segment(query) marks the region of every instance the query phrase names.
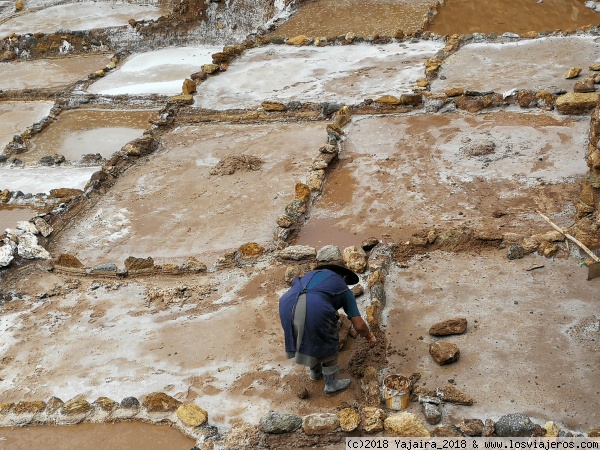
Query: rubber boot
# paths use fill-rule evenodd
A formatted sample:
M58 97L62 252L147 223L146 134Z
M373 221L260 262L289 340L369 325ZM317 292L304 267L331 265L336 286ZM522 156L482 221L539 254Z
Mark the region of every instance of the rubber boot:
M323 378L322 368L322 364L321 363L317 363L314 367L310 368L310 379L314 381L317 381Z
M324 391L328 396L334 395L341 392L345 390L350 386L351 382L349 379L337 380L338 368L337 364L332 366L323 366L322 371L323 375L325 379Z

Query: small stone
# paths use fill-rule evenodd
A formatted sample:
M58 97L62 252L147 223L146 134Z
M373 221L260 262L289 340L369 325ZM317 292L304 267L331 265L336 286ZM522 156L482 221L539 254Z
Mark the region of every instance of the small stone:
M185 263L183 265L185 269L187 269L199 272L203 272L207 271L207 266L194 257L189 257Z
M131 256L126 259L124 263L125 267L129 271L147 269L151 269L155 267L153 258L149 257L145 258L139 258Z
M374 237L370 237L362 241L361 246L362 249L366 252L367 252L373 249L380 242L379 239L378 239Z
M426 426L413 414L408 412L402 412L388 417L384 420L384 429L388 432L393 433L394 436L403 437L430 437L430 433Z
M288 228L292 226L294 222L293 223L293 219L289 216L284 214L277 217L276 221L277 225L283 228Z
M26 402L20 402L14 405L11 411L15 414L35 414L43 412L47 406L45 402L41 401L30 401Z
M429 330L429 334L433 336L441 336L462 334L466 332L467 326L467 320L464 318L452 318L435 324L431 326Z
M435 342L430 344L429 349L429 353L434 359L438 365L443 365L450 364L457 361L460 356L460 351L457 345L449 342Z
M300 399L308 399L309 397L309 393L306 387L300 387L296 393L296 396Z
M436 396L442 400L447 402L452 403L469 406L473 404L473 400L472 398L455 387L451 385L446 385L436 390Z
M59 398L55 397L51 397L48 401L47 404L46 411L48 414L52 414L59 410L64 404L64 402Z
M525 249L520 245L511 245L508 250L507 255L508 259L511 260L520 259L524 257L526 253Z
M180 94L182 95L177 95L170 98L168 102L178 104L185 105L191 105L194 103L194 99L193 95L189 94Z
M594 79L593 77L589 77L585 79L586 80L576 82L573 88L574 92L582 93L586 93L595 92L595 86Z
M10 402L5 402L7 403L0 403L0 413L4 414L10 412L14 406L14 403Z
M427 422L432 425L436 425L440 422L442 417L442 413L439 406L433 403L427 403L422 403L423 413L425 417Z
M550 437L558 437L560 432L560 428L553 422L549 420L543 427L546 431L545 437L549 438Z
M474 437L477 436L481 436L484 428L484 424L482 420L478 419L469 419L463 418L460 422L458 426L465 435Z
M286 105L280 102L270 101L264 101L261 103L261 107L266 111L286 111L287 109Z
M293 432L302 426L302 418L293 414L276 412L274 411L269 411L266 415L261 418L259 424L260 430L266 433L273 434L293 433Z
M53 227L48 224L44 219L40 217L36 217L33 222L36 227L39 231L42 236L44 237L48 237L53 231Z
M443 424L443 425L435 427L432 433L432 437L464 437L464 434L460 430L460 429L452 424Z
M532 435L534 431L534 424L529 417L522 413L511 414L503 415L496 423L495 430L496 434L501 437L528 437Z
M367 266L367 261L365 252L360 248L356 246L352 246L350 247L346 247L343 252L343 259L348 269L358 273L363 273Z
M360 423L360 415L356 409L350 408L345 408L340 411L339 415L340 421L340 426L343 431L348 432L355 431L353 430L357 429Z
M247 243L242 245L238 250L241 257L245 259L251 258L255 258L263 254L265 251L264 247L254 242L250 242L252 243Z
M156 392L148 395L143 399L142 405L146 408L148 412L171 412L176 411L181 404L181 402L166 394L162 392Z
M70 254L62 254L55 260L55 264L61 266L66 267L79 268L83 268L84 266L79 259L74 256Z
M219 65L217 64L206 64L201 66L201 71L208 74L211 74L219 70Z
M357 298L362 295L364 294L364 287L360 284L355 284L351 289L352 292L355 298Z
M376 407L365 407L362 411L361 427L363 432L368 433L374 433L378 432L383 431L384 427L384 421L387 416L383 410Z
M127 397L122 400L120 404L122 408L127 409L139 409L140 405L140 404L137 398L133 397Z
M92 403L97 406L104 411L111 412L118 408L120 404L111 399L107 397L100 397Z
M484 425L483 431L482 432L482 436L485 437L490 437L494 435L495 433L495 423L494 421L490 419L486 419Z
M73 415L84 414L92 410L92 407L83 397L79 396L65 403L60 410L62 415L72 416Z
M317 252L316 259L320 262L337 262L342 260L342 255L338 247L334 245L327 245L320 248Z
M464 89L460 88L450 88L452 89L448 89L445 91L445 95L448 97L455 97L464 95Z
M194 404L184 404L178 407L176 413L180 421L185 425L189 427L195 428L200 426L204 424L208 421L208 414L205 410Z
M589 70L594 71L600 71L600 64L598 63L596 63L589 66Z
M83 191L78 189L62 188L58 188L60 189L54 189L50 190L49 198L56 198L65 199L79 196L79 195L83 194Z
M596 428L588 431L587 436L590 437L600 437L600 428Z
M312 170L309 175L308 184L311 190L312 191L316 191L320 192L322 189L325 177L325 170Z
M600 93L593 92L591 93L569 93L559 96L556 101L556 109L562 114L579 114L586 113L595 108L600 100Z
M287 45L300 46L307 45L313 40L304 35L300 35L295 37L287 39L285 42Z
M374 102L380 104L395 105L399 105L400 103L400 99L394 96L390 95L385 95L381 97L378 97L380 98L374 100Z
M305 416L302 420L302 428L307 435L319 435L331 433L339 427L340 423L339 418L336 414L324 413L316 413Z
M569 69L565 76L566 79L571 79L575 78L581 74L582 68L580 67L573 67Z
M311 191L308 185L307 185L303 183L296 183L294 193L294 197L296 200L307 201L310 199L311 195Z
M182 88L182 93L185 95L193 94L197 92L197 88L196 83L192 80L188 78L186 78L183 83Z
M279 252L279 257L283 259L292 260L299 260L316 257L316 250L314 247L298 245L296 246L291 246L287 247Z
M287 268L286 266L286 271L284 276L284 280L288 283L290 283L296 278L300 276L302 272L301 269L295 266L288 266Z

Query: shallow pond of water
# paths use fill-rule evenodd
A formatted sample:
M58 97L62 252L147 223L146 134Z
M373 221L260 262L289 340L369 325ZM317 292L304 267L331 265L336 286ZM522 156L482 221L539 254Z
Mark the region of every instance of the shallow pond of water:
M430 6L437 2L426 0L420 0L409 2L400 2L392 0L372 0L368 1L356 0L322 0L303 4L295 14L272 34L280 36L290 37L302 34L309 36L333 37L352 32L359 36L370 36L376 34L394 36L397 30L403 30L409 32L416 30L422 25L424 15Z
M111 424L83 424L72 426L49 426L13 428L0 428L0 448L14 450L78 450L82 449L91 450L189 450L195 445L195 441L185 436L177 430L167 425L157 425L135 422L123 422Z
M600 14L584 6L584 0L491 0L487 1L461 0L446 0L444 6L440 8L438 12L427 29L439 35L479 33L496 33L500 34L506 32L521 33L575 29L583 26L600 24Z
M30 102L7 101L5 102L0 102L0 152L12 139L14 135L24 132L27 127L47 116L53 106L53 102L38 102L34 101ZM1 78L1 69L0 71L0 80Z
M28 167L22 168L0 167L0 181L1 189L7 189L11 191L21 191L26 194L49 193L51 189L66 188L83 189L89 180L93 172L97 171L98 167L85 167L81 168L69 167Z
M5 229L10 228L15 228L18 221L26 221L30 219L36 215L37 211L29 206L18 206L12 205L0 204L0 233L2 233Z
M62 113L57 121L32 138L29 151L18 156L26 163L36 163L42 156L63 155L67 160L74 161L78 160L85 154L98 154L107 159L127 143L141 136L150 126L148 120L157 113L151 110L135 111L107 110L75 110Z

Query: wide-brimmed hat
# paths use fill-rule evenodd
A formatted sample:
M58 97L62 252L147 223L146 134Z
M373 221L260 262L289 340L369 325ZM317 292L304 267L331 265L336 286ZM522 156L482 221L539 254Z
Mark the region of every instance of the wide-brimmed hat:
M347 285L353 285L359 283L359 276L353 271L349 269L341 263L331 262L325 264L321 264L316 267L315 270L320 270L327 269L332 271L341 276Z

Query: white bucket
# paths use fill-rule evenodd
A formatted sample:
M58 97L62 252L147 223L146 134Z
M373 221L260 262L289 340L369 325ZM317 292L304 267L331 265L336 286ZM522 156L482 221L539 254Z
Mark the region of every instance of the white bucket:
M383 392L385 404L387 408L395 410L402 410L408 408L410 401L410 392L411 384L409 379L401 375L387 375L383 381Z

